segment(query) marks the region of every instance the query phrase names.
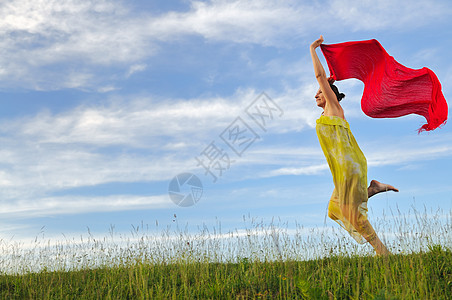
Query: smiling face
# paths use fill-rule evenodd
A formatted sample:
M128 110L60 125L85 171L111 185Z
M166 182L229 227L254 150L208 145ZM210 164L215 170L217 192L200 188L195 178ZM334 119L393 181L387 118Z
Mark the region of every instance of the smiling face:
M326 101L322 92L320 88L319 88L315 96L317 106L323 108L325 107Z

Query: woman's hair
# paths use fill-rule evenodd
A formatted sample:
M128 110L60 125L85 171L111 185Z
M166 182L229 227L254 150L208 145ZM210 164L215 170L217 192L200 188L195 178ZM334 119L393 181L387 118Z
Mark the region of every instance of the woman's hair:
M338 101L341 101L345 96L345 94L344 93L340 93L338 89L334 84L330 82L330 86L333 91L334 92L336 96Z

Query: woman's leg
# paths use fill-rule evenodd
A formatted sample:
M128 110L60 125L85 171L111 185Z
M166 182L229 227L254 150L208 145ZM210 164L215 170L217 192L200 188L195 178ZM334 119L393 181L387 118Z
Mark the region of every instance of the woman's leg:
M378 255L386 255L391 254L386 247L379 238L376 233L369 221L359 211L359 206L355 205L342 205L341 208L343 216L347 219L358 232L372 245Z
M378 256L379 255L386 255L391 254L386 247L381 241L375 232L373 228L367 219L365 221L359 222L359 216L355 221L357 230L362 234L365 239L373 246ZM381 183L375 180L372 180L368 188L368 199L376 194L383 192L392 191L398 192L400 191L391 185ZM359 215L359 211L357 209L353 208Z
M390 252L379 238L375 231L368 220L363 221L365 222L360 223L358 224L362 226L361 227L357 227L355 228L360 228L363 230L360 232L366 240L372 245L375 250L377 255L386 255L390 254Z
M368 198L372 197L372 196L381 192L393 191L398 192L399 190L395 188L391 185L381 183L375 180L372 180L368 188Z

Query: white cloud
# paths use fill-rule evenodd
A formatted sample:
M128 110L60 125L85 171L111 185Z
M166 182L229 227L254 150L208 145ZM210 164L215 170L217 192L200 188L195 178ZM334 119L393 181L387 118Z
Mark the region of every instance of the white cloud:
M54 191L113 182L139 182L168 180L180 172L196 168L194 157L211 141L210 137L216 138L243 110L258 95L253 91L240 91L228 98L211 98L203 99L155 101L151 98L141 97L133 99L114 99L99 106L84 105L69 111L57 114L42 112L33 117L5 120L0 125L1 143L0 162L2 169L0 176L0 194L2 199L26 199L30 197L43 196Z
M97 89L98 92L101 93L106 93L111 92L117 90L118 90L118 88L112 85L108 85L106 86L102 86Z
M158 209L171 207L175 206L167 195L150 196L115 195L111 196L85 197L80 196L46 197L36 199L24 200L18 201L10 204L6 203L2 204L0 211L3 219L7 218L12 219L23 216L32 217L66 214L77 214L95 212L105 212L150 209Z
M364 151L369 167L395 166L399 166L398 170L418 170L424 166L418 165L422 162L448 158L452 156L452 146L450 143L451 139L449 134L442 134L439 138L425 139L420 143L420 136L408 138L400 138L390 141L385 137L381 137L379 140L368 143L363 143L362 149L369 149L369 151ZM321 148L297 147L288 146L286 149L275 148L261 149L258 151L254 151L249 155L256 158L252 161L258 164L262 164L266 161L277 167L260 173L260 177L271 177L283 175L314 175L329 172L328 166L325 161ZM270 153L278 153L271 157ZM382 143L386 146L381 147Z
M328 170L328 166L326 163L324 164L307 166L303 167L286 167L277 169L264 174L264 177L271 177L285 175L313 175L318 174L326 170Z
M160 137L171 138L179 142L184 141L188 143L193 136L200 136L216 128L226 127L245 105L247 101L251 102L257 95L254 91L244 91L227 98L211 98L203 99L156 101L149 97L131 99L113 100L100 107L82 106L70 111L56 115L45 112L40 113L34 117L5 122L0 130L6 134L14 132L24 140L31 141L41 144L65 145L80 144L93 145L97 147L117 145L127 145L133 147L149 147Z
M238 92L227 98L209 98L157 101L150 97L141 97L122 99L113 98L100 106L84 105L72 110L57 114L42 112L33 117L8 120L4 120L0 125L1 140L0 163L2 167L0 174L0 194L2 199L26 199L37 196L41 197L58 190L116 182L139 182L168 180L180 172L196 169L195 157L237 117L244 114L244 109L258 96L254 90ZM285 175L317 174L327 169L319 146L313 147L311 142L304 143L302 129L313 127L318 114L309 105L311 100L296 96L310 93L309 89L303 92L290 90L273 98L284 111L284 115L268 126L268 134L274 135L295 134L300 141L292 144L276 145L266 143L257 144L249 149L245 158L233 165L237 172L243 168L265 167L258 171L263 177ZM418 139L395 141L383 151L371 144L364 144L364 148L371 148L366 154L370 166L399 165L449 156L451 147L444 136L438 140L426 142L420 148Z
M286 47L295 39L306 36L317 30L330 31L398 29L405 30L412 29L450 14L450 6L441 2L418 1L403 5L393 1L336 1L310 2L265 0L241 1L214 0L205 2L192 1L189 10L184 12L169 12L158 15L147 12L136 14L121 1L39 0L11 0L0 3L0 33L3 37L0 43L0 77L3 86L17 86L35 89L86 88L91 89L110 80L118 80L118 76L105 75L104 69L111 67L120 68L126 77L144 69L146 59L157 54L164 41L178 43L181 39L195 35L204 37L208 41L223 41L235 43L252 43L265 46Z
M86 104L65 112L54 114L49 111L44 111L34 116L3 120L0 125L0 136L2 147L0 151L0 197L2 201L2 213L14 216L34 216L46 214L82 213L90 211L125 210L128 202L130 209L142 207L152 208L154 204L146 202L149 198L130 195L114 195L107 197L93 196L89 198L71 195L71 189L101 185L116 182L125 183L161 181L168 181L177 174L188 171L200 171L194 158L238 116L244 114L244 110L258 95L254 90L239 90L228 98L170 99L157 101L152 96L126 97L120 99L116 96L98 106ZM238 170L243 167L271 164L284 164L299 157L300 149L274 148L253 148L247 159L239 161L234 167ZM308 119L303 113L302 100L285 95L274 98L284 110L289 109L280 123L275 123L268 131L274 133L298 130L305 127ZM306 148L300 150L305 157L314 150ZM54 197L55 191L65 196Z
M178 34L198 34L207 39L261 44L262 45L281 46L289 39L301 36L310 35L313 30L328 30L340 28L344 30L362 30L399 29L403 30L408 28L419 27L426 23L447 17L451 10L449 3L438 1L422 1L410 2L406 1L407 6L390 0L378 1L370 1L336 0L315 2L305 1L287 1L265 0L239 1L214 0L206 2L192 1L191 10L183 13L169 13L157 19L152 23L163 40Z
M198 34L207 39L229 41L241 43L254 43L273 46L282 43L285 37L294 29L294 25L301 22L307 24L314 19L315 6L302 4L294 1L287 1L283 3L279 1L233 1L215 0L210 2L193 1L190 12L183 13L170 13L158 19L151 23L151 29L157 29L162 39L171 39L174 35L187 34ZM295 34L300 33L301 28L295 31Z
M427 23L437 21L442 18L445 19L451 11L450 5L445 1L429 1L425 0L417 1L400 1L382 0L378 1L366 0L362 1L346 0L332 0L327 3L326 7L329 8L327 14L331 18L336 18L344 26L354 31L363 30L368 30L395 29L404 31L408 29L417 28ZM333 24L339 25L334 20Z
M444 157L448 157L452 155L452 145L448 144L447 140L445 144L444 141L440 142L436 145L432 144L424 144L420 147L419 142L412 141L412 143L397 143L394 147L394 145L387 147L385 151L371 152L367 154L368 164L372 166L397 165L405 165L405 164L419 161L432 160L438 159Z
M140 19L134 18L126 8L118 1L85 1L73 0L59 1L37 0L16 0L12 1L3 1L0 7L0 32L3 37L0 45L3 49L0 62L3 67L1 79L11 85L14 81L17 85L42 89L77 88L94 87L99 80L93 76L95 66L106 66L132 62L149 55L153 52L153 47L146 40L146 35L137 32L140 28Z
M138 72L140 72L146 70L147 66L146 64L135 64L131 66L130 67L128 71L127 70L126 78L128 78L132 75Z
M3 171L0 171L0 187L4 187L11 186L13 184L10 175Z

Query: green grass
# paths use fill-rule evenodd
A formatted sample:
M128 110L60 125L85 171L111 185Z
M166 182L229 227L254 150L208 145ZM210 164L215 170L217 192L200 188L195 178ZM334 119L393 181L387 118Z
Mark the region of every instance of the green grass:
M394 254L387 257L375 257L368 246L357 245L346 235L299 227L294 231L273 226L266 226L253 220L251 229L224 234L205 229L194 235L187 232L170 233L166 230L157 236L136 227L132 237L119 242L113 238L96 239L91 235L78 243L73 240L55 244L40 242L37 238L32 246L12 245L2 241L0 299L452 299L452 269L451 226L450 215L416 215L416 223L395 221L386 223L393 231L394 240L387 243Z
M284 261L262 262L243 259L236 263L211 263L200 261L182 261L175 263L148 264L141 262L127 266L98 268L65 272L61 271L32 273L18 276L6 275L0 276L0 298L5 299L49 299L78 299L82 298L123 299L194 299L198 298L207 299L347 299L449 299L452 294L452 251L435 245L430 252L402 255L395 255L387 257L348 257L336 256L308 261Z

